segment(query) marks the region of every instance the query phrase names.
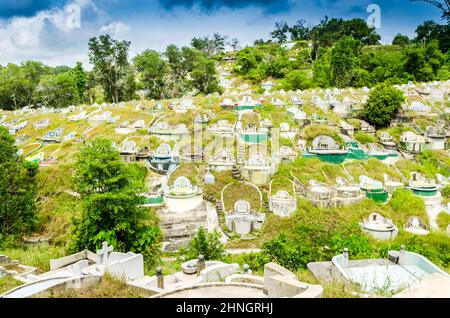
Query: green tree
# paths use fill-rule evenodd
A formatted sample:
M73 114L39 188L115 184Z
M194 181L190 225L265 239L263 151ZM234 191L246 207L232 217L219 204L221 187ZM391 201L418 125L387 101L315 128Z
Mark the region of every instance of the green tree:
M270 33L270 34L272 38L273 39L277 41L277 43L282 43L286 42L287 38L287 33L288 33L290 29L286 22L282 21L275 23L275 30Z
M410 44L411 41L407 35L403 35L399 33L394 37L394 38L392 42L393 45L397 45L404 46Z
M301 90L305 90L311 87L312 86L311 79L310 79L307 71L298 70L294 70L286 74L284 81L284 85L287 90L295 90L299 89Z
M190 74L192 80L192 84L195 89L200 93L205 94L209 94L215 92L222 92L217 79L215 66L213 61L207 58L199 57L195 62L192 70Z
M248 73L249 71L257 66L257 57L253 48L248 47L238 52L237 57L236 65L236 69L240 74L244 75Z
M69 72L47 75L43 76L37 88L36 95L41 103L49 107L66 107L81 102L75 77L73 72L67 71Z
M429 81L434 80L438 72L444 61L444 57L442 53L439 49L438 40L432 40L423 48L419 47L413 48L408 51L406 56L405 67L405 71L406 71L414 76L415 80L420 81Z
M326 15L325 18L318 24L313 27L310 32L310 36L313 45L312 52L312 58L315 59L319 56L319 52L321 48L331 47L344 36L350 36L359 41L364 45L374 45L379 44L381 37L377 34L375 29L373 26L369 26L364 20L360 19L345 20L333 18L329 19Z
M235 38L233 38L232 37L231 42L230 44L233 50L233 51L237 51L240 47L239 43L239 39Z
M94 66L94 73L102 85L107 99L115 103L125 100L131 99L134 93L134 77L128 59L128 51L131 43L127 41L120 41L113 39L108 35L102 35L97 38L94 37L89 40L89 60Z
M450 24L443 25L439 24L431 20L429 20L424 22L415 29L416 36L414 40L416 43L423 44L430 42L432 40L439 40L439 47L442 52L447 52L450 48Z
M1 202L0 207L0 246L7 236L19 236L33 230L37 224L36 184L34 179L36 166L27 165L17 153L17 149L14 145L15 141L6 128L0 126L0 198Z
M310 38L310 28L306 25L306 21L302 19L298 20L296 24L291 27L290 27L289 31L291 34L291 40L295 41L302 40L309 40Z
M331 50L326 50L326 52L320 55L320 57L313 62L313 81L314 85L323 88L331 86L331 71L330 62L331 54Z
M154 262L158 255L161 232L154 220L150 218L148 211L140 207L145 200L138 194L143 192L143 178L138 178L138 174L132 170L134 166L128 166L122 162L118 152L113 147L109 140L102 138L97 138L83 146L77 156L77 161L75 165L74 185L76 190L80 193L83 201L83 209L80 217L74 218L71 233L71 242L70 249L74 251L85 249L95 250L100 247L102 242L106 241L114 246L118 251L131 251L143 253L147 262Z
M36 88L42 76L50 74L50 68L39 62L31 61L27 61L20 64L22 65L8 64L6 67L0 68L0 104L2 108L10 110L20 108L29 105L31 105L36 102Z
M366 120L377 127L384 127L388 126L398 113L405 99L402 91L385 83L383 83L374 87L369 94L368 102L364 106L364 115Z
M75 67L71 70L73 77L74 80L79 102L83 102L88 88L87 83L88 85L88 75L86 71L84 70L81 62L77 62Z
M135 57L133 61L136 68L140 74L143 85L147 92L147 97L153 99L161 99L170 98L169 92L170 74L170 69L169 65L161 56L158 52L151 50L146 50Z
M188 247L180 250L180 253L184 255L190 259L196 259L199 255L203 255L205 258L205 260L217 260L221 259L224 255L225 249L223 244L221 243L220 238L221 237L220 233L215 230L209 233L204 227L200 227L197 232L193 239L189 242Z
M227 36L222 35L219 33L214 33L211 39L207 36L202 38L198 38L194 37L191 41L191 46L199 51L200 51L208 55L208 56L212 56L220 53L224 51L225 41L227 37Z
M352 79L354 75L354 72L358 62L357 57L359 54L360 45L360 41L356 40L351 37L346 36L339 40L333 48L331 52L330 64L331 70L331 80L334 85L340 88L346 87L350 84Z
M7 66L0 69L0 103L4 109L9 110L16 109L27 105L30 101L29 92L34 90L34 86L32 82L26 77L21 67L14 64L8 64Z

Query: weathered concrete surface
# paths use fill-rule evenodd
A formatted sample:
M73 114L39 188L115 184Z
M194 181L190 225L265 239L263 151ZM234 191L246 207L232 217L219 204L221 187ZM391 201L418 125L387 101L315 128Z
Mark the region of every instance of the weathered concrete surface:
M450 298L450 276L445 276L439 273L435 273L424 278L419 282L402 291L394 296L394 298Z
M164 293L154 296L156 298L240 298L244 300L248 298L267 298L261 287L251 286L247 284L233 283L217 283L202 284Z
M264 279L264 287L267 291L269 299L270 298L293 297L304 292L308 287L307 285L295 279L295 280L291 278L280 275L274 275Z
M206 283L207 282L215 282L224 281L227 276L237 273L240 269L240 266L237 264L219 264L208 267L201 271L200 276L202 278L201 281Z
M311 262L307 264L307 267L311 272L315 278L321 282L327 282L340 281L345 282L345 279L336 267L329 261L324 262ZM355 267L362 267L376 265L392 265L391 261L384 259L369 259L365 260L350 260L348 264L348 268Z
M274 263L269 263L264 265L264 290L268 295L269 298L291 297L302 298L321 298L323 295L323 287L319 285L311 285L299 281L294 273L279 265Z

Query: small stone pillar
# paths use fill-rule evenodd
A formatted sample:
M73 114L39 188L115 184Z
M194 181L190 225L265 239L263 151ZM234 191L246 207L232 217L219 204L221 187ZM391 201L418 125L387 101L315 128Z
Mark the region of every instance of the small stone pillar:
M162 268L160 267L159 266L156 270L157 282L157 287L161 289L164 289L164 276L162 272Z
M243 267L243 274L249 274L249 265L248 264L244 264Z
M398 264L403 265L404 265L405 259L405 251L406 253L405 245L401 245L400 250L398 262Z
M344 248L343 257L344 255L343 262L342 266L345 268L347 268L349 263L349 252L348 248Z
M203 255L199 255L198 257L197 268L197 276L200 276L201 271L205 269L205 264L204 257Z

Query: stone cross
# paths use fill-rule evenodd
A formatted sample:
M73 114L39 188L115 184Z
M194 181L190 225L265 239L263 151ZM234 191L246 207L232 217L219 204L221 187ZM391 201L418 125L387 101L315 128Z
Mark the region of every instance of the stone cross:
M113 246L108 246L108 244L107 242L103 242L102 245L102 249L101 249L97 251L97 255L102 258L103 264L103 266L105 269L108 264L108 261L109 253L113 251Z

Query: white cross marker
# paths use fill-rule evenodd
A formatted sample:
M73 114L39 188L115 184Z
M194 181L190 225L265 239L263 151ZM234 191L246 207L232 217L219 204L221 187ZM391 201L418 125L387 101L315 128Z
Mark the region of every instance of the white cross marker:
M102 249L101 249L97 251L97 255L102 258L103 264L103 266L106 270L106 266L108 265L108 259L109 253L113 251L113 246L108 246L108 244L107 242L103 242L102 245Z

